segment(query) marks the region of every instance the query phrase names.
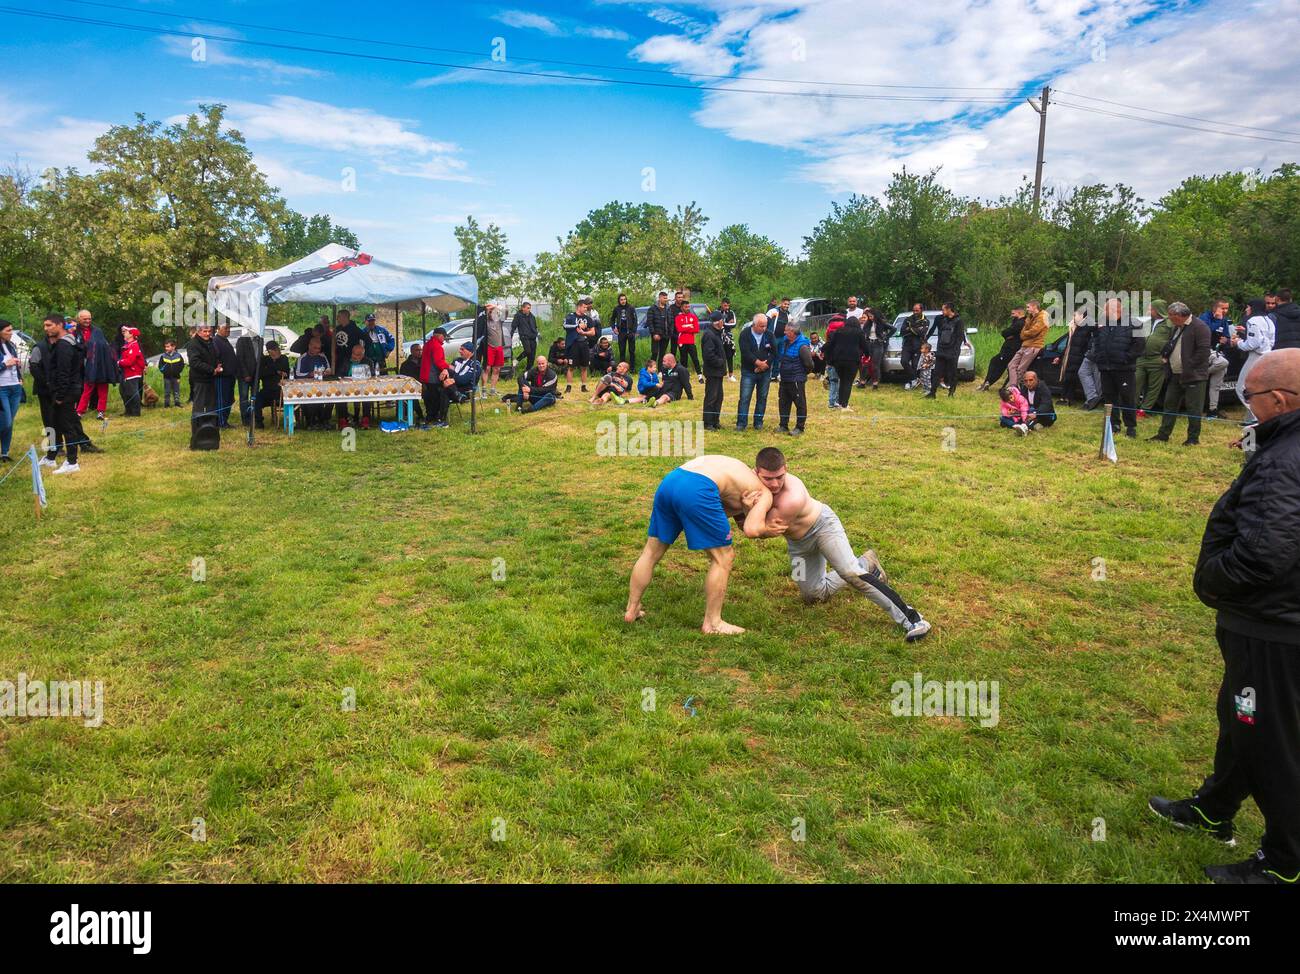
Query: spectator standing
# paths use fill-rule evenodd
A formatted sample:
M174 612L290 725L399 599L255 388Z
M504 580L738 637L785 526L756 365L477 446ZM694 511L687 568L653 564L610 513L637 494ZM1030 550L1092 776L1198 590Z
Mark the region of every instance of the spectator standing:
M1211 333L1211 349L1208 373L1208 393L1206 412L1211 417L1217 417L1219 401L1224 377L1229 366L1229 356L1235 331L1235 326L1230 316L1230 303L1224 298L1215 301L1210 309L1202 313L1201 320L1205 322Z
M741 374L736 431L743 431L747 428L751 396L754 402L753 425L754 430L762 430L769 388L773 373L772 366L775 360L775 347L769 328L766 314L756 313L751 320L751 324L742 331L738 340L741 359Z
M629 304L626 293L620 293L617 298L617 303L609 316L609 326L617 340L618 360L628 362L630 370L636 371L636 336L638 324L635 307Z
M858 296L850 295L847 300L847 306L844 315L845 320L860 318L863 313L863 309L859 305Z
M123 345L117 362L122 376L120 391L123 400L125 416L141 416L143 377L147 368L147 364L139 343L139 329L132 326L122 326Z
M253 420L253 411L257 395L260 371L260 363L263 357L263 338L246 331L235 341L235 351L238 393L242 425L249 426Z
M525 300L513 317L511 327L512 333L520 338L522 350L522 356L525 368L535 360L539 332L536 318L532 311L532 304Z
M934 370L931 376L930 388L925 398L935 398L941 383L946 383L949 397L955 395L957 376L957 365L964 334L964 327L961 319L952 303L946 301L942 306L941 315L937 322L936 346L934 350L935 360Z
M657 296L656 303L648 307L646 321L651 340L651 358L658 363L669 349L669 339L673 332L672 311L668 308L668 292L660 291Z
M691 308L687 298L683 297L679 305L674 320L678 358L679 364L685 367L688 360L692 363L695 374L699 381L703 382L703 372L696 346L701 327L698 317Z
M65 462L53 470L53 474L69 474L79 472L79 449L82 436L77 407L85 389L84 350L76 334L63 328L59 316L48 316L44 323L47 339L53 338L47 351L46 376L54 409L54 427L65 451ZM107 352L107 343L103 341L103 350Z
M1117 434L1122 420L1127 437L1136 437L1136 414L1135 395L1137 355L1145 345L1140 335L1141 323L1127 315L1120 298L1110 298L1105 302L1095 336L1090 344L1089 353L1101 376L1101 392L1104 401L1118 407L1111 415L1112 428ZM1171 318L1174 305L1170 305Z
M838 377L837 388L838 398L831 404L831 408L848 409L856 372L862 356L869 354L871 345L859 322L865 322L869 328L875 319L869 311L857 318L846 319L840 327L831 332L824 349L824 356L830 370L834 371Z
M396 345L393 335L384 327L378 324L376 316L372 313L365 316L364 337L368 360L372 363L375 375L388 375L388 357L395 351Z
M861 329L865 339L866 354L870 357L873 373L871 385L873 390L878 388L879 383L883 376L888 344L895 331L892 323L885 321L881 313L872 307L865 311L860 319L862 323ZM848 397L842 394L842 404L847 408Z
M825 339L819 350L814 350L810 340L809 349L815 354L814 372L820 370L824 372L828 395L828 408L838 408L840 375L834 368L829 367L826 350L834 333L843 328L846 319L836 313L827 321ZM769 330L774 336L774 341L779 342L784 334L784 329L780 332L775 332L770 325Z
M1156 411L1160 409L1163 398L1166 376L1165 349L1174 335L1174 327L1167 317L1167 302L1158 300L1152 302L1150 309L1152 328L1144 343L1143 350L1136 361L1136 395L1139 417L1143 417L1147 411Z
M589 313L590 309L590 299L580 298L575 305L575 310L567 315L563 324L565 336L566 384L565 393L572 392L572 373L575 366L581 369L581 391L588 392L586 384L591 357L591 347L587 340L590 335L594 333Z
M1300 306L1293 301L1291 288L1279 288L1274 296L1274 306L1268 309L1273 316L1275 324L1275 349L1300 348Z
M924 312L923 305L918 302L913 305L911 314L904 321L901 328L902 337L901 363L903 370L905 383L904 388L910 390L916 387L918 378L918 362L922 345L926 342L930 329L930 323Z
M221 377L223 367L212 337L212 326L204 320L196 329L194 336L187 345L186 352L190 374L190 385L192 409L192 420L202 416L213 414L220 416L217 412L217 384Z
M440 327L434 330L422 349L420 377L427 421L424 428L450 428L447 421L448 399L447 390L444 384L450 377L448 363L445 356L444 344L447 334L446 328Z
M775 336L779 336L777 340L782 340L789 320L789 312L791 300L789 297L783 297L780 301L769 308L767 313L769 318L769 330Z
M722 322L722 335L726 360L726 376L729 381L735 381L734 370L735 344L733 332L736 325L737 319L729 298L723 297L719 309L711 313L709 317L709 321L718 320Z
M1168 369L1165 394L1162 406L1164 413L1158 433L1148 439L1167 443L1180 411L1187 416L1187 438L1182 445L1189 446L1198 445L1201 426L1201 412L1205 398L1212 339L1209 327L1201 318L1193 319L1187 305L1181 302L1174 302L1168 305L1169 318L1175 329L1164 356Z
M985 380L977 387L977 391L986 391L1003 376L1009 364L1021 346L1021 334L1025 320L1025 309L1020 306L1011 311L1010 324L1001 331L1003 342L998 352L990 359L987 367Z
M215 375L216 409L222 429L231 428L230 413L233 408L238 370L237 354L229 338L231 327L227 320L223 320L218 326L212 340L212 344L222 369Z
M805 389L807 377L812 367L811 352L807 338L801 334L797 324L787 319L784 336L777 348L779 375L778 407L781 430L793 436L803 435L807 418L807 407ZM789 427L789 419L792 406L795 412L796 426L792 431Z
M1008 380L1010 385L1019 387L1025 372L1029 370L1045 345L1049 324L1047 313L1042 309L1039 300L1028 300L1026 304L1026 317L1020 333L1021 347L1013 356L1008 366Z
M98 420L104 421L108 398L108 387L117 383L119 374L111 347L98 327L94 326L91 311L83 309L77 313L74 337L81 348L84 365L84 388L75 406L78 417L84 414L94 402Z
M1195 595L1217 613L1215 634L1223 660L1223 676L1216 704L1218 731L1212 772L1191 797L1176 801L1154 796L1149 807L1171 823L1229 842L1235 840L1233 818L1247 796L1254 799L1264 819L1264 831L1259 850L1241 863L1206 868L1207 877L1219 884L1300 884L1300 394L1300 351L1291 349L1265 354L1251 372L1244 395L1260 421L1255 431L1255 449L1235 481L1216 503L1207 520L1193 579Z
M1244 394L1249 373L1262 356L1272 350L1275 338L1275 323L1273 317L1266 312L1263 299L1252 299L1247 305L1245 325L1236 327L1238 334L1233 337L1233 344L1240 351L1248 354L1241 368L1236 386L1238 397L1245 404ZM1248 404L1246 405L1247 423L1253 423L1256 419Z
M485 306L486 363L484 370L484 380L480 389L480 398L485 398L489 395L494 397L498 396L497 385L501 370L505 363L504 329L505 325L503 317L494 303L490 303Z
M703 424L705 430L721 430L720 421L723 399L723 385L727 372L726 347L723 318L715 314L710 319L709 326L701 336L702 369L704 378Z
M178 407L182 405L180 398L180 378L186 366L185 359L178 350L176 340L168 338L164 343L164 350L159 359L159 369L162 375L164 384L164 407Z
M0 462L11 462L10 450L14 425L24 392L21 361L18 355L18 349L13 340L13 328L11 322L0 318Z

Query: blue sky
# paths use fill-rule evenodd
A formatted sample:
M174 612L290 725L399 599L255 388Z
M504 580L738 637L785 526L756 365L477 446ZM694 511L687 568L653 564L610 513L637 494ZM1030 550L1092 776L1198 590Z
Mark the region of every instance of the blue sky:
M398 261L444 269L455 259L451 228L469 213L504 226L518 257L546 249L589 210L613 199L702 205L714 230L741 221L797 252L804 234L849 192L878 192L897 168L943 166L943 179L962 192L987 196L1011 190L1033 169L1038 117L1022 98L1046 82L1075 95L1058 98L1097 109L1128 112L1092 98L1158 109L1169 123L1183 114L1233 122L1237 134L1289 138L1300 129L1294 94L1300 14L1298 0L1263 0L1255 3L1049 0L752 2L508 4L214 2L114 0L127 10L53 0L14 0L13 6L202 34L201 60L191 39L0 14L0 53L11 68L0 88L0 156L36 167L81 164L95 134L140 112L168 120L207 102L224 102L264 169L297 210L327 213L355 230L366 247ZM1193 173L1276 164L1300 157L1300 145L1218 135L1109 117L1061 106L1049 114L1048 182L1124 181L1151 198ZM233 43L240 38L459 65L560 74L561 78L529 78L421 64L389 63ZM684 89L582 84L582 74L679 85ZM271 26L373 39L373 44L269 32ZM938 94L950 100L919 102L862 99L861 94ZM836 99L762 95L735 88L835 93ZM701 90L668 70L725 76ZM403 48L399 43L459 49L469 56ZM853 87L933 84L931 91ZM1247 64L1236 66L1234 51L1257 53ZM260 26L222 27L213 18Z

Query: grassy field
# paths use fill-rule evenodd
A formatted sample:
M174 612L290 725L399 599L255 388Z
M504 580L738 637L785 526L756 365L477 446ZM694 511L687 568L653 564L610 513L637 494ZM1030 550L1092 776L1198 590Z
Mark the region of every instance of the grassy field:
M704 448L745 458L775 442L816 494L836 508L857 547L874 546L900 591L936 625L929 639L909 647L880 610L847 592L821 607L800 604L781 541L740 542L726 617L749 631L734 639L701 635L703 560L681 549L668 554L647 596L648 620L630 628L621 622L628 572L643 540L651 493L678 458L597 455L595 424L619 411L571 402L530 418L487 409L475 438L454 411L451 431L359 434L352 453L337 433L263 434L253 449L230 437L218 453L189 453L187 411L152 409L141 420L116 417L78 477L46 477L51 505L37 524L25 470L0 486L6 517L0 552L7 621L0 633L0 678L103 680L104 726L68 719L0 719L0 879L7 881L1198 881L1202 865L1235 858L1209 840L1168 831L1144 806L1149 793L1186 794L1210 767L1219 666L1211 614L1191 595L1190 576L1206 512L1239 466L1230 423L1209 423L1199 449L1120 439L1118 466L1097 459L1100 417L1069 410L1055 429L1024 440L996 427L996 399L964 383L954 400L924 401L896 386L854 395L853 414L832 414L816 391L807 435L710 433ZM975 717L893 717L891 684L924 679L1000 682L1000 721L984 728ZM29 403L19 415L18 443L38 439L39 412ZM699 400L656 411L654 419L698 419ZM1247 843L1259 836L1253 805L1237 821ZM204 559L207 581L192 581L193 559ZM738 385L726 384L726 409L733 416Z

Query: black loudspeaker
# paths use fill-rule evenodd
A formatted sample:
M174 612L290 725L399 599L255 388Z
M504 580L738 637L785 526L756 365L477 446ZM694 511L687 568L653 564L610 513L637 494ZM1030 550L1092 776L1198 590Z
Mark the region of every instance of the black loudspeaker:
M216 450L220 448L220 433L219 416L214 413L206 414L192 418L191 450Z

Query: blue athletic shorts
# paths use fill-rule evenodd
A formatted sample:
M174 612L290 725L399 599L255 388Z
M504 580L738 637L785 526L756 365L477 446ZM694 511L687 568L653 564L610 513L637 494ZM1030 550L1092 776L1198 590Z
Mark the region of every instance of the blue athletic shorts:
M677 468L663 479L655 492L648 530L648 535L670 546L685 530L687 546L691 551L732 545L731 523L723 508L718 487L711 479L701 474Z

